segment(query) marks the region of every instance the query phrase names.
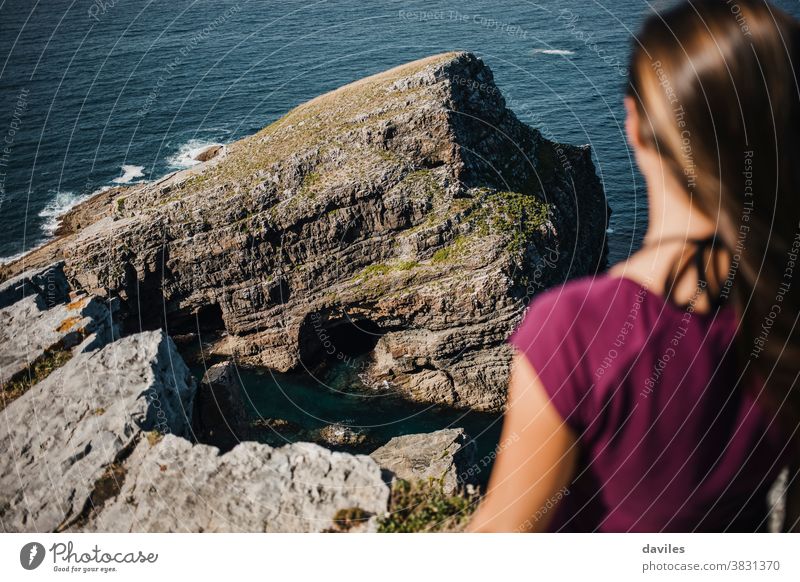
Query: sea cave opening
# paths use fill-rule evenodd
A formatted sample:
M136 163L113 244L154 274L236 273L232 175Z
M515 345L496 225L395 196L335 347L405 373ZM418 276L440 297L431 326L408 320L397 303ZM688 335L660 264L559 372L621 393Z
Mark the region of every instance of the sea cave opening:
M345 313L335 314L316 312L308 315L301 328L299 340L301 362L305 368L315 368L339 361L351 361L362 357L372 352L383 332L379 325L366 317L352 317Z
M163 321L163 312L161 315L162 319L160 327L166 329L171 336L195 335L206 336L211 336L225 329L224 321L221 306L217 302L204 305L195 311L183 310L177 310L167 314L166 322Z
M200 308L196 313L196 323L197 329L201 332L214 332L219 331L225 328L222 310L219 303L211 303Z

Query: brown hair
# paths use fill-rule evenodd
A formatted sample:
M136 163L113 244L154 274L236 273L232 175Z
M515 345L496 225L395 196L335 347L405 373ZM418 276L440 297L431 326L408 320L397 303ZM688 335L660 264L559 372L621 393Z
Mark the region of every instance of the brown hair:
M686 1L672 10L650 16L635 42L630 65L629 95L638 103L641 142L656 149L667 168L683 185L695 208L717 221L717 235L703 256L707 261L723 253L730 265L727 278L717 284L716 293L734 305L741 321L737 341L738 360L762 398L776 413L796 444L800 419L800 394L797 383L800 366L800 343L797 320L800 310L800 91L800 28L795 20L767 2L755 0Z

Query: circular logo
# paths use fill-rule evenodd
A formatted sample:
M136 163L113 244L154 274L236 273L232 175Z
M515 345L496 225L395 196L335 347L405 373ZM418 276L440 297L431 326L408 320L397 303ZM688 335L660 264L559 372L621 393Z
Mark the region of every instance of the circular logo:
M23 546L20 552L20 562L23 568L27 570L33 570L40 566L45 557L45 549L43 545L37 542L30 542Z

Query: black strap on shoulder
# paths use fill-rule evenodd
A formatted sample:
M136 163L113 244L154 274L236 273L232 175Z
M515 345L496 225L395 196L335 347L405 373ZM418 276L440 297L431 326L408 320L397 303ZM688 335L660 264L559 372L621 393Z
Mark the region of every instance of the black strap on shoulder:
M724 245L720 238L715 235L700 239L687 238L679 236L662 238L657 243L677 241L684 241L686 245L691 245L695 247L693 257L672 269L664 285L666 297L672 302L672 290L675 284L686 272L692 261L697 271L698 289L702 289L708 298L710 307L712 311L719 309L725 302L726 297L721 293L725 282L716 289L712 289L707 275L706 264L706 257L713 261L713 250ZM683 309L690 309L691 303L677 305ZM707 250L712 251L707 254Z
M712 310L717 310L724 304L725 298L721 293L723 286L716 289L711 289L711 283L707 276L706 265L706 249L710 250L709 259L713 261L713 252L715 245L721 246L721 240L715 235L702 239L691 239L691 241L696 247L694 256L695 266L697 271L698 285L703 285Z

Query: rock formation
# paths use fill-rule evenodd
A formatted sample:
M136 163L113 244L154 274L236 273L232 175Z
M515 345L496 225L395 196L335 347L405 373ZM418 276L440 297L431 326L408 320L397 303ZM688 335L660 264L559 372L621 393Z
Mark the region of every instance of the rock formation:
M395 477L409 481L419 480L424 481L432 479L441 483L445 493L452 494L464 486L470 484L470 469L475 462L475 445L461 428L438 430L432 433L407 435L396 437L370 454L383 468L391 472Z
M320 371L338 362L375 389L393 389L419 401L494 411L502 409L511 351L505 343L532 293L568 277L591 273L605 263L608 209L587 148L553 144L509 112L486 64L469 53L449 53L418 61L357 82L303 104L257 134L234 143L198 165L155 182L107 190L67 214L57 240L2 269L0 291L2 405L0 435L0 529L8 531L323 531L387 512L390 478L441 480L449 493L461 487L472 449L461 429L398 437L368 456L333 452L308 442L276 447L239 439L269 430L279 443L292 426L277 419L249 422L231 363L211 368L200 390L170 337L212 334L215 352L280 371L306 366ZM316 436L338 441L362 437L333 424Z
M521 317L527 299L542 287L592 272L605 263L608 208L588 148L555 144L518 120L506 105L488 66L470 53L449 53L424 59L359 81L305 103L255 135L226 146L224 155L159 181L115 191L113 204L96 203L90 216L99 208L110 208L109 214L89 225L79 209L81 229L41 252L50 259L64 257L66 273L75 286L100 295L120 297L129 321L149 327L165 326L170 334L203 330L223 333L216 351L235 355L241 362L266 366L281 371L372 354L364 378L422 401L493 411L502 409L511 351L504 342Z
M215 446L224 451L228 451L241 441L249 439L249 423L246 405L235 364L229 360L209 367L199 385L194 405L193 421L194 435L198 442Z
M53 265L0 285L3 344L3 408L0 412L0 532L95 531L242 531L247 532L372 531L389 506L391 469L404 470L403 446L387 446L392 452L385 467L372 457L330 451L312 443L295 443L278 448L255 442L237 442L251 434L236 372L232 361L210 366L199 389L171 339L162 330L134 333L118 340L113 311L98 296L76 296L57 275L61 265ZM435 435L416 435L437 468L450 468L458 451L451 439ZM52 350L55 341L64 356L33 374L32 370ZM58 283L62 292L48 308L45 291ZM198 440L222 443L222 449L194 442ZM268 428L280 430L282 423L273 421ZM16 390L12 399L8 392L10 385ZM50 285L38 284L53 277ZM15 380L22 374L27 382ZM17 344L29 347L18 351Z
M278 448L252 442L241 443L228 453L220 455L218 449L203 445L193 445L184 439L169 436L154 444L142 439L128 461L129 470L119 493L103 510L75 528L79 531L218 532L315 532L330 528L338 511L358 507L369 516L385 513L389 498L389 486L383 481L378 464L368 457L332 452L311 443L298 443Z
M160 331L137 333L97 350L79 353L5 408L0 430L0 524L4 531L54 531L77 519L97 502L97 496L109 480L113 480L118 465L145 431L153 430L187 436L194 386L188 371L170 339Z
M360 431L339 423L335 423L326 426L319 430L316 435L316 440L323 444L333 447L355 447L364 444L367 440L367 435Z

